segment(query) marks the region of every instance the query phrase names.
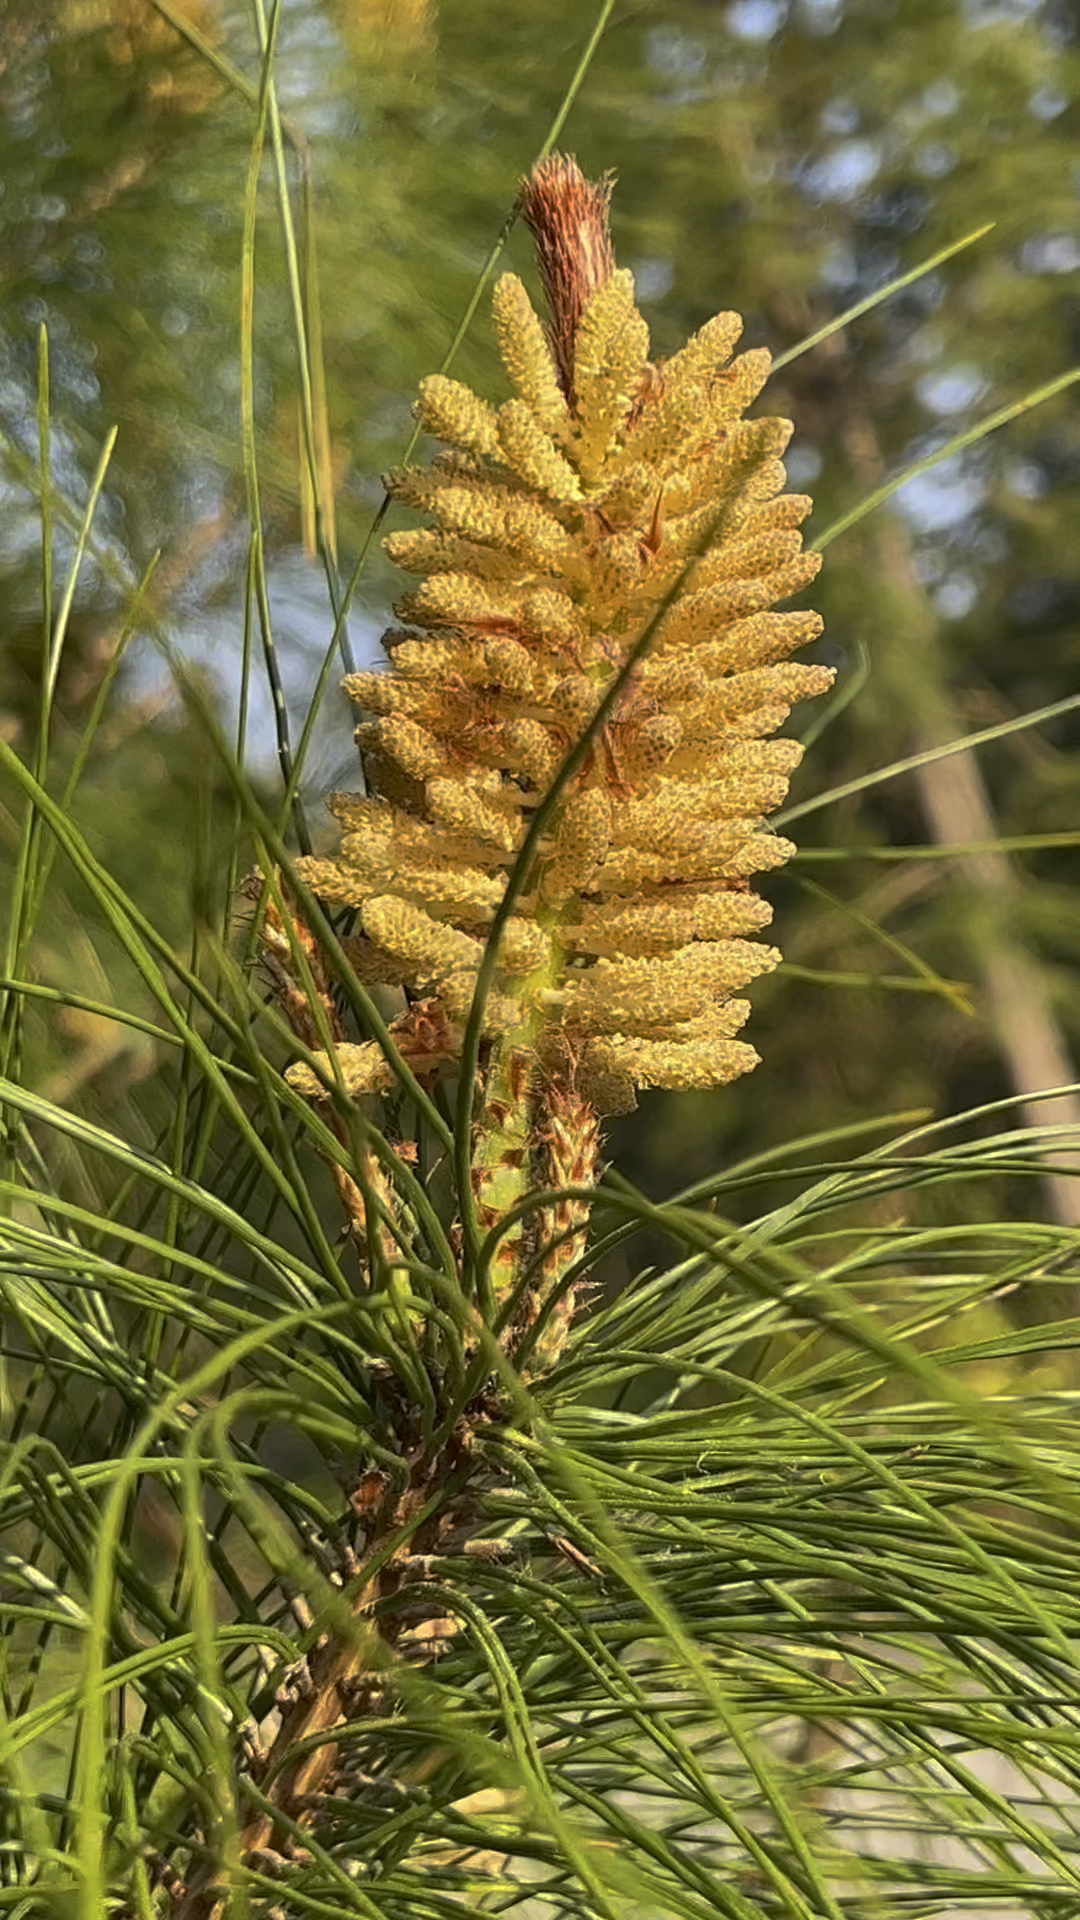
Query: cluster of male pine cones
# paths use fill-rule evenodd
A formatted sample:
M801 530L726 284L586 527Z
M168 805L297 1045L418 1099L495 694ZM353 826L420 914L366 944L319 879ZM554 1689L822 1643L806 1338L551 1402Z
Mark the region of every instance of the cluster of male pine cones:
M540 164L522 189L522 214L534 234L549 313L544 325L519 278L505 274L494 288L493 321L512 395L498 408L442 375L421 383L417 419L444 448L429 466L392 472L388 490L431 524L387 538L387 554L420 581L394 608L403 625L384 636L391 670L352 675L345 688L367 717L358 730L369 792L331 797L344 836L334 855L297 863L307 883L327 902L356 909L358 928L348 954L361 980L406 988L410 1002L392 1032L418 1075L454 1066L493 919L533 817L570 749L594 723L588 755L560 793L500 934L495 977L484 1008L484 1034L596 1113L626 1110L640 1087L701 1088L723 1084L755 1065L758 1055L736 1036L749 1010L740 990L780 957L757 937L771 916L749 882L793 851L763 823L782 800L801 748L775 735L793 703L830 685L830 669L788 659L821 631L817 613L773 610L815 576L817 556L802 552L799 528L812 502L784 491L787 421L744 418L770 370L764 349L731 357L742 328L738 315L718 314L667 362L653 363L630 272L616 269L608 236L609 183L589 184L573 160L555 156ZM392 1073L376 1043L339 1047L334 1072L352 1094L388 1088ZM309 1095L322 1091L317 1075L302 1065L290 1077ZM620 673L624 681L598 726L595 715Z

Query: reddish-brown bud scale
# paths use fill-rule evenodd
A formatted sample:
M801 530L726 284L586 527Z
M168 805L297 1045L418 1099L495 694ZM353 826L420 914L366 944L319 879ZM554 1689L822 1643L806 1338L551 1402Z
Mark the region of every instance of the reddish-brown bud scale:
M609 211L614 175L607 174L598 182L587 181L573 157L554 154L539 162L522 186L518 202L521 215L532 235L549 314L549 340L565 395L574 401L574 350L582 313L590 296L609 281L615 266L609 231Z

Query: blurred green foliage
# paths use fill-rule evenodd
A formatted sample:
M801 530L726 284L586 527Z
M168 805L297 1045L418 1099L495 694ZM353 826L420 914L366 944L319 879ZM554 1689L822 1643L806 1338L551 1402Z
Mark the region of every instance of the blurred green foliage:
M660 0L616 7L561 139L591 171L618 171L613 223L620 260L634 268L660 353L723 306L745 313L748 339L783 353L832 316L986 221L992 232L778 375L770 396L796 420L792 477L816 496L811 538L888 476L1070 366L1080 333L1075 215L1080 61L1069 11L1019 0L989 7L952 0ZM50 334L55 485L76 513L108 426L121 428L64 658L60 709L75 738L144 567L161 550L142 621L175 641L235 699L247 592L247 508L240 423L241 233L258 71L258 14L226 0L67 0L55 9L9 0L0 86L3 264L0 268L0 477L6 503L0 559L0 706L9 738L32 731L40 637L37 537L31 509L37 327ZM315 394L322 476L333 500L341 583L366 554L350 615L352 653L369 658L397 584L368 541L383 467L402 455L416 380L442 363L515 190L559 104L593 23L569 0L285 3L272 21L297 230L316 263L325 395ZM1008 896L988 894L950 858L876 864L875 849L933 843L924 792L903 778L812 814L796 829L805 862L773 883L778 938L790 962L822 978L780 975L757 991L753 1030L767 1067L741 1086L693 1103L655 1098L616 1134L621 1163L653 1185L705 1170L727 1151L863 1112L867 1099L940 1111L1014 1090L979 965L1002 936L1031 956L1042 1012L1067 1053L1077 1045L1075 849L1016 851ZM891 570L883 560L881 512L831 546L817 598L829 621L824 655L866 683L816 742L794 796L801 800L937 738L1004 720L1073 692L1078 652L1080 437L1068 391L912 484L895 511ZM269 615L295 729L334 626L329 589L302 541L310 528L286 259L268 158L257 203L254 396ZM194 731L165 700L151 649L136 639L85 792L120 870L168 926L182 926ZM1019 839L1072 833L1080 800L1072 718L984 749L980 762L995 831ZM334 678L305 775L315 835L328 832L317 797L356 776ZM454 370L488 390L496 367L482 300ZM874 925L930 968L921 993L874 983L906 970ZM261 769L270 763L272 708L260 694L247 749ZM513 233L507 257L530 273L525 235ZM825 908L803 876L833 889L841 904ZM153 862L141 858L159 804Z

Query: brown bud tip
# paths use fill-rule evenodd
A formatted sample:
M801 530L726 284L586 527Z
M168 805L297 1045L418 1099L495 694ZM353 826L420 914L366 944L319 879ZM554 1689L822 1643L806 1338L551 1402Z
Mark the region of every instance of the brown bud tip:
M615 267L607 218L614 176L606 173L598 183L587 181L573 157L552 154L538 163L520 189L519 210L534 239L538 266L548 307L550 343L565 393L572 403L575 341L583 310L590 296L608 281Z

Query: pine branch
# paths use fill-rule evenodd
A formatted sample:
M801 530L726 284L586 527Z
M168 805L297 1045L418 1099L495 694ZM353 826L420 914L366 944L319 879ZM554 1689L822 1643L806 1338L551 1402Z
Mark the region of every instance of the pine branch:
M327 1621L286 1704L238 1839L240 1859L288 1858L336 1786L343 1727L386 1707L398 1658L422 1665L453 1621L425 1609L407 1655L394 1602L414 1592L410 1569L439 1553L449 1532L475 1546L482 1523L476 1429L500 1433L512 1409L491 1373L490 1342L525 1383L543 1382L563 1357L580 1293L576 1278L600 1156L600 1114L632 1107L637 1087L722 1085L758 1059L735 1035L749 1010L735 992L779 957L750 938L769 918L748 880L792 851L762 831L761 815L782 798L799 750L791 741L766 744L795 700L829 685L829 669L778 664L819 630L817 616L770 611L816 572L796 530L810 502L781 494L787 423L741 419L768 372L767 354L728 362L741 322L722 314L664 367L652 366L630 275L616 268L606 227L610 182L591 187L572 161L553 155L522 187L521 212L534 235L549 308L546 334L518 280L506 275L494 290L495 329L516 396L497 411L445 377L423 383L417 417L451 448L429 468L392 475L391 492L434 518L434 529L389 537L389 555L423 580L395 609L414 631L387 635L392 671L351 677L350 696L377 716L360 727L368 794L332 800L346 836L336 856L297 862L301 881L360 919L344 950L361 983L402 989L406 1005L389 1030L400 1057L423 1087L457 1073L467 1100L477 1059L469 1163L458 1183L460 1292L475 1320L463 1354L473 1382L463 1408L408 1290L415 1222L369 1154L349 1172L351 1141L340 1103L393 1089L395 1066L377 1041L348 1041L317 939L274 876L257 911L261 953L278 1006L310 1058L287 1077L327 1118L342 1152L330 1165L350 1234L396 1293L429 1404L420 1408L384 1366L375 1371L405 1485L367 1468L348 1496L363 1533L347 1625ZM218 1865L208 1862L175 1907L175 1920L212 1920L226 1898Z

